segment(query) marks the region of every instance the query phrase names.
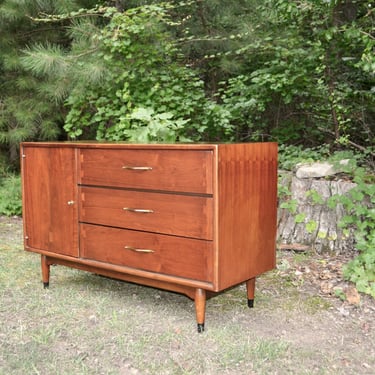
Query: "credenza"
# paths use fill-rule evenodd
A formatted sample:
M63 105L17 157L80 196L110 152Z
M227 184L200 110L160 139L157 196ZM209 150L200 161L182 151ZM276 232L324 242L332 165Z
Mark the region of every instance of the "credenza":
M130 282L181 293L194 300L198 332L204 331L206 299L241 283L246 283L248 307L254 306L255 277L275 267L275 249L277 210L277 143L189 144L147 144L80 142L26 142L20 144L23 202L24 249L41 254L41 268L44 287L49 287L51 265L63 265Z

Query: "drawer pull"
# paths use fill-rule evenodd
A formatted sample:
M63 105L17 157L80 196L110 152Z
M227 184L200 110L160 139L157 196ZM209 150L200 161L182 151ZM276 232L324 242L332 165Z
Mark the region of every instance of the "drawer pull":
M148 171L153 169L152 167L142 166L122 166L122 169L137 171Z
M139 253L153 253L156 251L149 249L145 249L137 248L130 246L124 246L124 249L133 251Z
M154 211L150 209L145 209L133 208L125 207L122 209L129 212L142 213L153 213Z

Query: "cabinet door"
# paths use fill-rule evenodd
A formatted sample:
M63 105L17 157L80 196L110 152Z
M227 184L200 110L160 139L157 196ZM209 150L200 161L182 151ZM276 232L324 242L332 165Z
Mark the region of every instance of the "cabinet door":
M71 148L45 147L26 146L22 146L22 170L23 192L23 210L25 245L26 249L34 251L42 250L70 256L78 257L78 224L75 149Z

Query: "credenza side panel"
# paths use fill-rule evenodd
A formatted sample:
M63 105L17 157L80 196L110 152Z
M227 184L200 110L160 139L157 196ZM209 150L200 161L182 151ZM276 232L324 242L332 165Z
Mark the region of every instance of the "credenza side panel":
M78 257L78 226L76 174L75 148L70 148L25 146L21 148L22 162L23 200L24 240L26 250L37 251L42 250L75 257Z
M276 259L277 193L277 143L252 143L250 144L226 145L219 145L218 160L218 175L217 194L218 200L217 211L217 238L216 242L218 247L218 284L220 290L252 278L275 267Z

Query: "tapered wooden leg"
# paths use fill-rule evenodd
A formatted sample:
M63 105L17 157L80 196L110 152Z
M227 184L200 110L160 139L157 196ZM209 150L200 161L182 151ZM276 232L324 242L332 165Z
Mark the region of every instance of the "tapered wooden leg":
M246 283L247 293L248 304L248 307L251 308L254 306L255 286L255 278L251 278L253 279L249 279Z
M195 301L196 317L197 323L198 333L200 333L204 331L205 318L206 300L206 291L202 289L196 289L195 296Z
M44 288L48 288L49 287L50 269L50 264L48 263L47 258L45 255L43 255L42 254L41 259L42 279Z

